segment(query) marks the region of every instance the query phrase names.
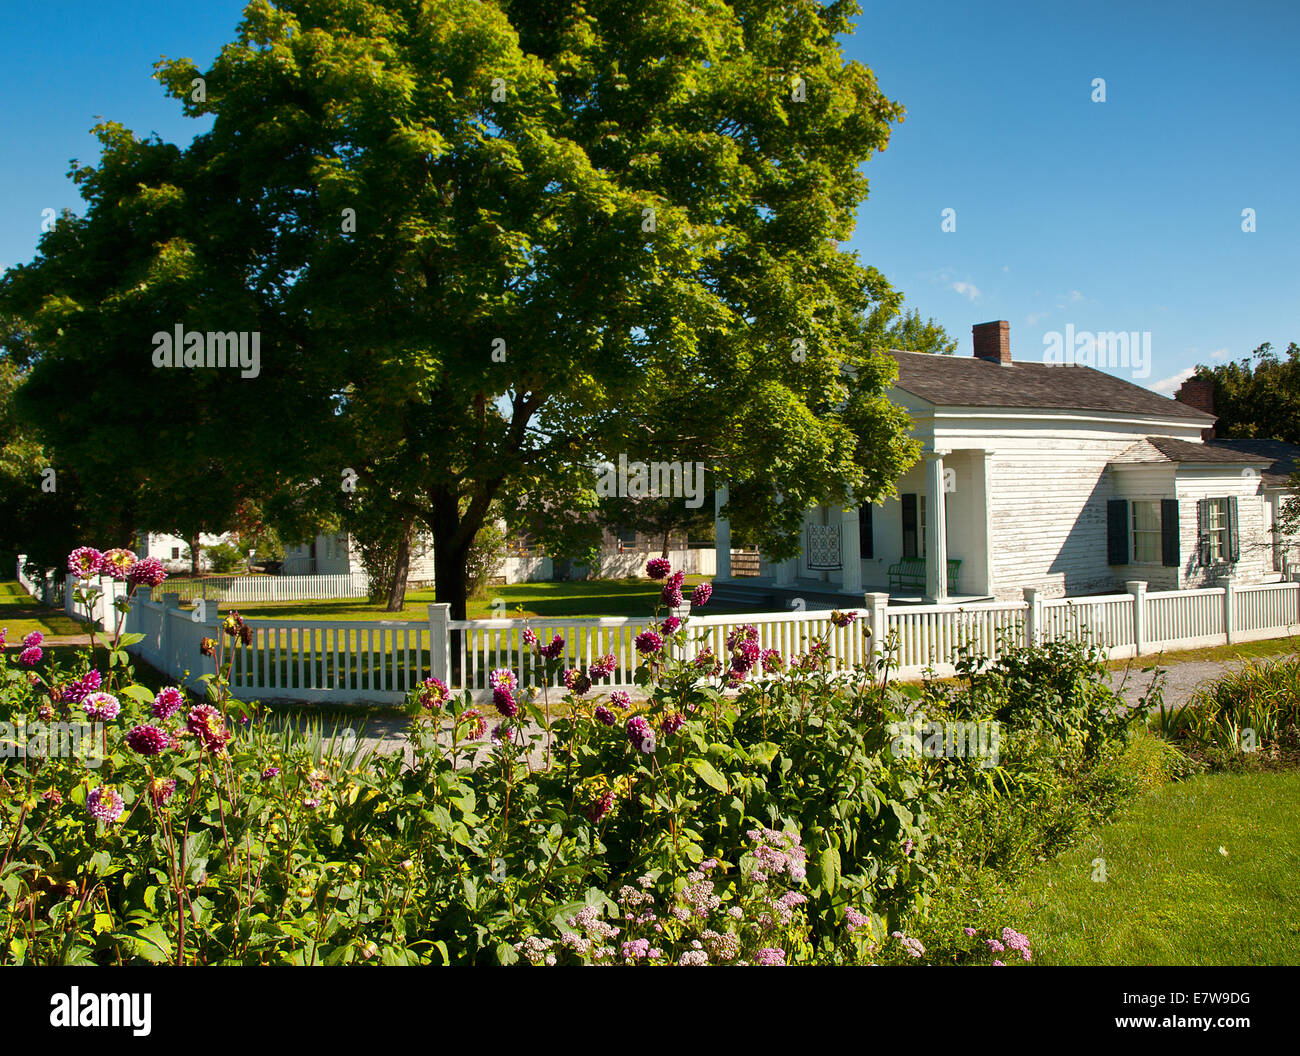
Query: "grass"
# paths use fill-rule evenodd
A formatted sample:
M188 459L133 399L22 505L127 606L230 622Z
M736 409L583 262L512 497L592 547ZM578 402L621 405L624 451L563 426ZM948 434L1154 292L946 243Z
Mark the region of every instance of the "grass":
M648 579L629 578L570 582L538 582L489 587L483 597L469 599L467 614L472 619L528 617L549 618L620 616L649 619L659 598L660 587ZM427 618L427 606L436 600L433 589L407 592L404 607L400 613L387 612L383 603L370 603L362 599L277 602L221 603L221 610L237 609L243 616L288 619L352 620L423 620ZM730 609L710 604L708 612L744 612L743 608ZM688 576L687 588L710 577Z
M1032 938L1038 964L1173 965L1300 964L1300 828L1300 771L1203 775L1142 795L1119 819L1096 830L1069 851L1029 872L1007 898L1008 917ZM1105 882L1097 882L1098 861L1104 862Z
M60 610L47 608L27 593L16 580L0 581L0 628L7 628L7 641L11 644L15 643L23 636L33 631L38 631L50 636L77 635L84 633L80 625Z

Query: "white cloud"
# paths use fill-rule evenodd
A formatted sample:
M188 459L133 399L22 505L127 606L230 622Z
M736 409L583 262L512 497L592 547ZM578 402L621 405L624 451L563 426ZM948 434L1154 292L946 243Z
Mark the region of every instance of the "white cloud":
M1230 349L1226 347L1212 351L1210 354L1210 359L1220 361L1228 359L1231 354Z
M1196 368L1186 368L1172 376L1155 382L1148 386L1151 390L1165 395L1172 396L1185 380L1193 376Z
M1044 312L1032 313L1026 317L1027 323L1031 327L1036 325L1051 314L1050 311L1042 311Z
M961 281L956 281L951 284L950 288L961 295L966 296L969 300L973 302L979 299L981 295L980 290L972 283Z
M1071 290L1068 296L1069 303L1077 303L1084 300L1084 296L1079 290Z

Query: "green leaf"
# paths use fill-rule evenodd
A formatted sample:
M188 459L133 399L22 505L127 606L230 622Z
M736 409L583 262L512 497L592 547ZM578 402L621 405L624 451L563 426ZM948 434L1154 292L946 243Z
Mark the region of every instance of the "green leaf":
M133 945L137 955L152 963L165 963L172 959L173 955L171 944L159 923L155 922L125 936Z
M698 777L708 785L719 792L729 792L729 787L723 776L706 760L698 758L689 760L689 765Z
M837 848L828 845L822 853L819 859L821 878L821 886L828 894L832 894L837 890L840 880L841 859Z

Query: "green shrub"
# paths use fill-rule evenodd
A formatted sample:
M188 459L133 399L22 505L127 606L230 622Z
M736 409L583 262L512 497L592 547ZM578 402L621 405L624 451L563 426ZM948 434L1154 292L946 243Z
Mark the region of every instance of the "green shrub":
M205 549L212 571L219 574L233 574L247 570L247 556L237 547L229 543L221 543Z
M1090 654L1026 651L994 665L973 661L964 682L926 685L918 697L889 685L886 668L832 672L827 636L786 657L759 648L755 627L736 627L719 657L700 649L689 621L651 626L638 639L644 702L598 689L614 658L565 670L562 643L535 643L543 676L525 688L505 669L490 674L500 721L486 747L487 719L471 699L430 678L411 695L410 751L369 757L317 728L279 727L228 696L229 642L248 636L241 618L231 613L211 650L218 668L191 692L149 690L134 679L122 635L110 642L106 672L31 659L16 669L0 658L0 718L18 723L72 720L90 705L106 711L75 752L3 761L0 853L0 961L19 963L135 963L679 963L916 961L925 954L902 927L944 911L941 886L965 868L1002 868L1060 845L1135 785L1113 766L1130 728L1107 711ZM922 719L1005 723L993 759L914 750L908 729ZM834 633L855 633L853 615L833 614ZM1037 705L1034 678L1052 680ZM551 721L560 693L565 715Z
M1266 661L1252 660L1237 670L1228 672L1197 693L1180 709L1160 710L1156 725L1163 735L1190 751L1212 769L1235 768L1291 756L1300 749L1300 659Z

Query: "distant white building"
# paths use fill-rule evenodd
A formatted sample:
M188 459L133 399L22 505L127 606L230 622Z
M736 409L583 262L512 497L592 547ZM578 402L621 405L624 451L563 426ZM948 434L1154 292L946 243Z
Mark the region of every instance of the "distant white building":
M170 533L141 533L137 542L136 551L140 557L152 557L158 559L169 572L185 572L190 570L191 562L188 556L190 541ZM211 566L207 548L224 543L239 543L238 533L227 532L219 534L200 533L200 570L210 571Z
M282 572L287 575L333 575L364 571L359 552L346 532L317 534L312 540L286 549ZM431 582L435 579L432 538L427 533L417 533L412 545L408 583Z

